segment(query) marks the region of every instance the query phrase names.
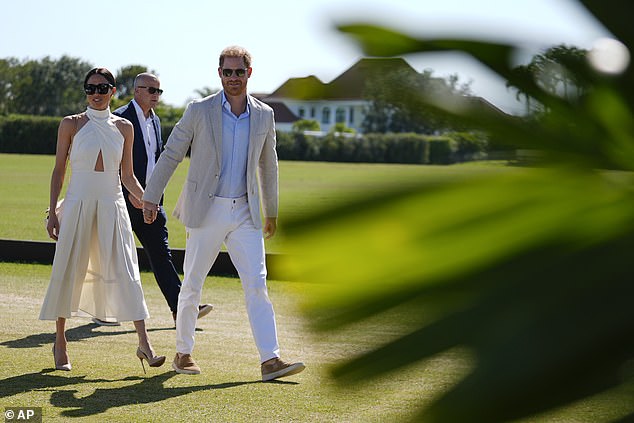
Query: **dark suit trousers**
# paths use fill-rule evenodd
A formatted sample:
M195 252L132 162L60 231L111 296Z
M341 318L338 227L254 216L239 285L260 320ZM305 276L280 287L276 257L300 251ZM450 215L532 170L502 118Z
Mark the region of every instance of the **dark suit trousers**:
M144 224L142 210L134 208L130 203L127 203L128 212L130 217L132 229L141 243L148 258L156 280L172 312L176 314L181 284L181 280L173 264L171 253L168 243L168 230L166 226L167 219L164 209L161 207L156 219L152 224Z

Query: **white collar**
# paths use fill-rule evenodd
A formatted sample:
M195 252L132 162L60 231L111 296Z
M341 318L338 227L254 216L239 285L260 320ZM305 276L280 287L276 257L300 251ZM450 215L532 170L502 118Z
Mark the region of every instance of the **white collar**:
M135 99L132 99L131 101L135 108L139 122L143 121L143 122L147 120L148 119L154 119L154 113L153 109L150 109L149 113L149 117L146 119L143 111L139 104L137 103Z

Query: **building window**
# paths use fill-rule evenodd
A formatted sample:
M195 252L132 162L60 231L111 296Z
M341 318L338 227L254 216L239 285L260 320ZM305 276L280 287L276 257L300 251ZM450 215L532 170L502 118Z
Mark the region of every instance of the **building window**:
M335 119L336 123L345 123L345 118L346 118L345 114L345 110L342 108L340 107L336 109L336 114Z
M303 119L305 115L305 109L302 107L300 107L298 113L299 113L299 117Z
M311 118L315 118L315 107L311 107L310 112L310 116Z
M322 110L322 121L320 121L324 124L326 124L330 123L330 108L328 107L324 107Z
M354 124L354 108L352 105L349 109L349 122L352 124Z

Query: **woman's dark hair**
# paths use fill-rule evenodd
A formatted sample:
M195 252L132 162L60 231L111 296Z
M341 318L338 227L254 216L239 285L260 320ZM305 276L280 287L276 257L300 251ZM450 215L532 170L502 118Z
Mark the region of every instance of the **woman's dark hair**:
M106 78L106 79L113 87L117 85L116 84L115 78L110 71L106 68L92 68L86 75L84 82L84 86L86 85L89 78L93 75L97 74L101 75Z

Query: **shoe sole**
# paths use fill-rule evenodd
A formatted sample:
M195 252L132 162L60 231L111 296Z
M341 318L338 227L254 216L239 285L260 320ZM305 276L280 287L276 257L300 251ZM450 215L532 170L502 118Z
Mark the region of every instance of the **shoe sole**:
M117 322L111 322L105 321L95 318L93 318L92 321L94 323L101 326L121 326L121 323Z
M297 374L301 372L305 369L305 365L302 363L296 363L286 368L270 374L262 375L262 381L268 381Z
M172 367L177 373L182 374L189 374L191 375L196 374L200 374L200 370L188 370L179 368L175 363L172 363Z
M210 313L213 309L213 306L211 305L206 305L204 306L199 311L197 317L199 319L205 316Z
M162 357L162 359L160 359L157 361L153 363L150 363L148 360L148 365L151 367L160 367L165 363L166 359L165 357Z

